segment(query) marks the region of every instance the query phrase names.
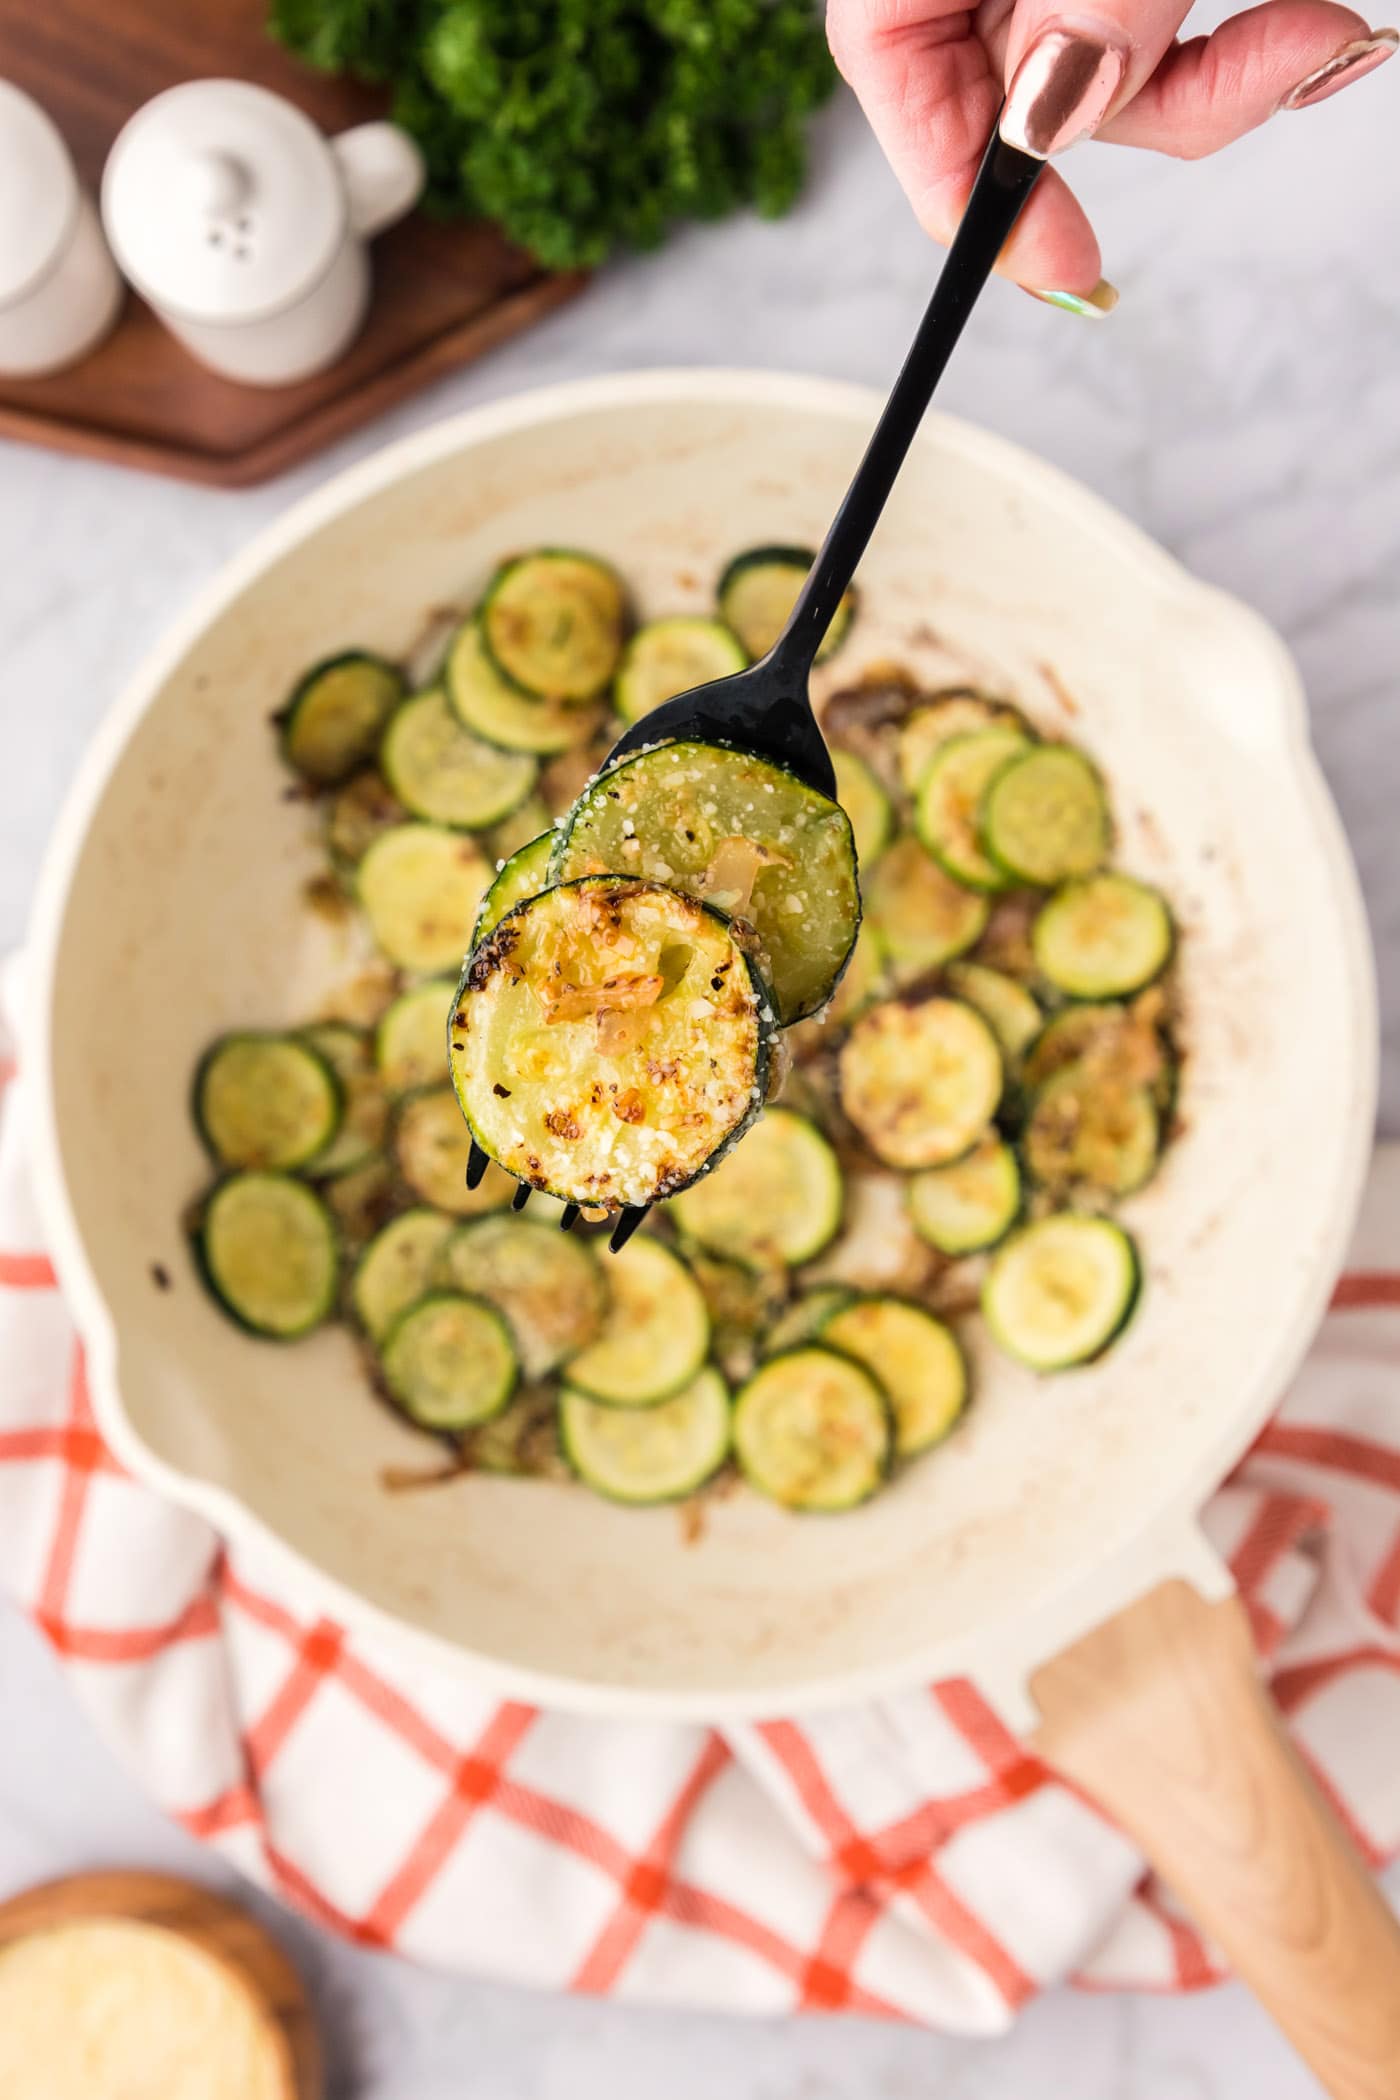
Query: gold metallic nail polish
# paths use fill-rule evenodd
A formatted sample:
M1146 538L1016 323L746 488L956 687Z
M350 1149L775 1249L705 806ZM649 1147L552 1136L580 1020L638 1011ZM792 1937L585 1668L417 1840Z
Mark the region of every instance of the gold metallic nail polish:
M1022 57L1008 90L999 128L1002 139L1036 158L1047 159L1093 131L1104 120L1120 84L1127 64L1127 48L1117 30L1053 24L1041 32Z
M1286 110L1302 109L1324 100L1343 87L1373 71L1393 55L1400 44L1400 32L1393 28L1383 28L1347 45L1296 85L1282 100L1280 108Z
M1120 295L1116 287L1102 277L1089 293L1081 294L1058 290L1026 287L1031 296L1040 301L1094 320L1106 318L1117 306Z

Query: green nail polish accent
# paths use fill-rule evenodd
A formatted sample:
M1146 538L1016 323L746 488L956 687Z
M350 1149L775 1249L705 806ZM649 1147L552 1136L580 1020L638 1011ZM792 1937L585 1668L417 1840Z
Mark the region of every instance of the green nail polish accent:
M1033 297L1063 310L1100 321L1113 311L1119 300L1118 290L1106 280L1101 279L1091 292L1083 295L1061 290L1029 288Z

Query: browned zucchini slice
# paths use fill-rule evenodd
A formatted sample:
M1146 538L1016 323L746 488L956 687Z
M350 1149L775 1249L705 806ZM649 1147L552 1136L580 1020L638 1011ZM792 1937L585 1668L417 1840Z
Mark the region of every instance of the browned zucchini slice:
M451 1033L452 1076L466 1121L481 1147L516 1177L570 1202L616 1207L649 1203L687 1186L740 1136L759 1111L766 1087L772 1010L770 996L720 914L661 885L593 876L563 884L517 906L476 949L463 975Z

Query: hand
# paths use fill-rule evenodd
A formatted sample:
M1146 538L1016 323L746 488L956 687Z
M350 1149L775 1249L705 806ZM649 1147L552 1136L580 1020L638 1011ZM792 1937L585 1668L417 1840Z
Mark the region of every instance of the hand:
M956 228L1006 86L1002 136L1045 158L1087 134L1191 159L1211 154L1281 110L1306 108L1380 65L1400 44L1395 29L1371 31L1360 16L1331 0L1269 0L1235 16L1207 37L1175 41L1191 0L1092 0L1093 12L1057 13L1056 0L981 0L970 13L952 0L829 0L828 33L834 57L860 102L923 227L945 245ZM1092 316L1110 311L1118 295L1101 277L1099 248L1087 217L1057 172L1043 175L997 267L1040 298Z

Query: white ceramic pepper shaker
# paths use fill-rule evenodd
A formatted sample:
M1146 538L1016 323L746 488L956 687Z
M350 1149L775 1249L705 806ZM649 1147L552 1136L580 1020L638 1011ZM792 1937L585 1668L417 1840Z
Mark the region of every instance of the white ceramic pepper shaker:
M127 277L176 336L209 367L231 378L259 386L292 383L328 365L346 349L363 320L370 288L366 240L410 210L424 186L423 160L409 136L388 122L362 125L328 141L296 106L268 90L240 81L213 79L184 83L156 97L131 118L113 145L102 182L102 210L109 241Z
M0 375L32 377L75 363L96 346L113 325L121 303L122 284L104 241L94 205L81 187L68 148L48 116L31 98L9 83L0 80Z

